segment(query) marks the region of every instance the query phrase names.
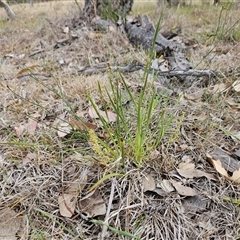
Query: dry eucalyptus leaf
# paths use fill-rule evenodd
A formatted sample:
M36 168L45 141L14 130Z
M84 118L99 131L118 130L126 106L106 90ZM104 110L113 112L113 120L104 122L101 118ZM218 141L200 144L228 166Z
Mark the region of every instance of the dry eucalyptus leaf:
M210 89L208 89L208 93L209 92L214 94L215 93L221 93L225 92L229 89L229 85L228 87L225 83L219 83L221 84L217 84L215 85L210 87Z
M33 160L37 158L37 154L35 153L28 153L23 159L23 165L25 165Z
M187 178L199 178L204 177L215 180L214 176L212 174L206 173L200 170L194 169L176 169L177 171L182 177Z
M87 122L81 121L75 119L71 119L70 123L72 127L78 130L82 131L87 129L91 129L93 130L97 129L97 125Z
M20 137L23 133L25 129L25 125L21 125L17 127L14 127L15 131L17 137Z
M167 180L163 180L160 184L160 186L165 192L169 193L175 191L175 190L171 182L172 181Z
M150 160L154 160L160 157L161 154L160 153L158 150L154 150L152 151L151 151L149 156Z
M232 176L230 177L230 181L231 180L236 183L240 183L240 169L239 169L235 171L234 171Z
M63 195L58 198L59 210L60 208L60 214L65 217L69 217L70 219L74 213L76 206L77 200L77 196L75 192L72 193L67 193L61 194Z
M240 80L235 81L232 85L233 89L238 93L240 93Z
M240 163L238 159L236 159L230 155L226 152L220 149L218 149L209 154L207 154L208 159L210 162L211 164L211 159L216 160L220 160L222 164L223 168L225 168L228 172L232 173L240 168Z
M81 180L79 179L77 179L71 183L66 191L66 193L79 193L82 189L82 185L84 188L85 184L83 185L81 184ZM85 181L86 183L86 180Z
M59 137L62 137L60 138L64 137L71 132L72 128L73 127L69 126L71 125L65 122L64 122L59 125L57 133Z
M19 218L15 217L17 213L10 208L5 208L0 211L0 240L13 240L17 239L16 234L20 229L22 221L22 218Z
M189 187L183 186L182 183L174 181L175 180L171 180L171 182L174 187L179 194L183 196L196 196L197 194L197 192L193 189Z
M79 201L79 206L81 210L82 214L82 217L86 218L86 219L95 217L96 216L104 215L106 212L106 205L98 190L94 190L96 191L91 192L86 196Z
M35 132L38 124L37 121L33 120L29 120L25 127L28 134L30 135L34 135Z
M240 104L235 102L235 100L234 99L229 97L226 101L233 109L240 109Z
M179 146L179 150L182 151L183 151L189 148L190 147L186 144L182 144Z
M178 165L179 170L180 169L187 170L188 169L193 170L195 168L195 164L194 163L182 162Z
M117 117L118 116L114 113L110 111L108 111L106 112L99 109L97 111L99 112L97 113L93 107L90 107L88 111L88 113L90 117L95 119L99 119L98 113L106 122L115 122Z
M142 182L143 186L143 190L144 192L154 190L156 188L156 184L154 179L149 173L147 176L143 177Z
M88 173L87 169L86 171L82 171L81 173L81 177L77 179L73 180L66 191L66 193L75 193L76 195L80 195L79 194L85 187L87 183Z
M231 165L231 157L229 156L225 153L225 154L220 161L220 159L217 160L213 159L213 158L210 154L206 154L207 157L210 163L211 163L218 173L219 173L223 176L232 181L236 183L240 183L240 168L239 168L234 171L232 171L233 167ZM229 165L226 165L226 162L224 163L225 167L224 168L222 162L226 160ZM228 172L232 172L232 176L229 175ZM227 158L229 159L226 159ZM227 170L226 169L227 167Z

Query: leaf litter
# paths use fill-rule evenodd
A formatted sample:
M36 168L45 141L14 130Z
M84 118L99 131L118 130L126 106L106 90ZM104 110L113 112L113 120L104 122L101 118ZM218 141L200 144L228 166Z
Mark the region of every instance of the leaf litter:
M1 50L5 56L1 69L2 75L6 81L1 82L1 116L0 120L1 128L0 137L2 142L10 143L1 145L1 196L0 201L1 211L10 211L12 219L23 219L26 213L30 225L25 224L23 236L33 236L40 233L44 239L54 238L63 239L97 239L102 230L102 225L107 225L102 220L106 214L110 197L111 179L116 176L113 171L120 171L124 168L124 174L117 178L107 226L112 229L108 233L109 239L118 239L120 234L126 229L130 232L129 236L138 236L142 239L234 239L239 233L239 209L233 201L239 198L238 168L233 167L232 158L237 162L237 158L224 155L231 163L223 161L219 156L215 158L211 151L215 145L222 146L230 153L239 148L239 142L231 140L212 123L214 122L222 127L237 121L239 115L237 111L227 112L229 105L233 111L238 108L238 95L231 99L228 96L233 92L237 95L239 91L237 79L233 84L216 82L212 78L207 91L202 91L201 86L181 90L185 99L175 104L174 94L180 97L177 91L173 91L169 110L175 113L176 122L157 150L150 151L151 155L142 169L135 168L130 159L125 159L123 167L119 161L115 168L99 164L98 160L92 158L89 144L84 143L81 134L83 128L81 121L68 119L74 115L69 113L61 98L55 91L60 85L60 92L71 105L74 114L89 112L84 125L95 131L96 125L91 120L98 120L98 116L89 108L85 96L90 92L94 93L94 99L98 102L96 83L107 84L108 74L103 74L96 76L83 77L76 74L79 68L84 67L86 63L95 64L112 60L120 65L133 58L142 59L146 56L144 52L137 51L129 45L128 40L124 38L126 46L122 44L122 36L118 37L117 32L99 34L80 27L76 30L65 27L64 30L51 20L27 38L33 40L29 46L37 54L32 56L22 55L23 47L20 43L25 37L20 33L11 39L15 51L7 56L6 36L10 35L8 28L2 38ZM49 76L36 81L30 76L18 78L20 74L24 75L30 70L35 70L36 65L41 74ZM125 74L130 86L143 84L139 80L139 73ZM97 103L103 119L114 123L116 118L115 113L102 111L101 104ZM14 239L22 235L18 233L20 224L13 222L12 229L6 229L7 233ZM29 125L27 115L39 113L40 117ZM70 43L66 38L69 33L79 37ZM178 124L177 120L183 111L187 114L182 123ZM206 48L192 53L196 58L201 57ZM53 45L57 46L50 51L36 50L41 46L48 48ZM171 130L178 133L177 138L172 139ZM175 81L177 90L184 87ZM210 165L206 160L206 152L210 154L209 158ZM217 101L216 96L225 97ZM108 54L110 45L112 56ZM218 173L223 174L224 178L220 178ZM16 93L7 91L8 87ZM90 219L97 220L91 224ZM41 140L36 148L37 140ZM88 191L94 186L93 192ZM86 149L79 154L80 149ZM44 109L38 106L39 102ZM36 144L31 146L32 141Z

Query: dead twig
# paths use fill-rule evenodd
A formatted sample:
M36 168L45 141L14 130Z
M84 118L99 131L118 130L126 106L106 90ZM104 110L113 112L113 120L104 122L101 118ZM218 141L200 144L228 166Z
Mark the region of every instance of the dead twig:
M112 182L110 195L108 205L107 211L105 217L105 221L104 221L107 225L103 225L103 227L101 237L100 239L104 240L105 239L108 227L107 227L108 223L108 219L110 214L110 212L112 205L114 194L114 192L116 184L116 178L113 178Z

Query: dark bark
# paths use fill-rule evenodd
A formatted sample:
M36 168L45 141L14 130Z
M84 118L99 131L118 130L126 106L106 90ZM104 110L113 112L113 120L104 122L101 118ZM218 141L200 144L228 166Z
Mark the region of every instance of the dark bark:
M132 10L133 0L85 0L84 9L83 9L85 16L86 17L91 20L92 19L97 15L103 17L101 18L106 18L111 17L116 14L121 16L125 16Z
M154 43L154 38L156 30L154 26L149 20L150 19L146 16L140 16L136 18L131 18L131 20L126 20L122 26L126 32L127 35L131 43L138 46L141 46L148 51L152 49L153 43L155 52L159 55L163 55L168 61L171 70L178 71L187 71L191 69L191 65L185 57L183 52L181 46L169 40L163 36L159 32ZM106 17L106 10L109 15L111 20L112 20L111 16L114 14L127 17L125 16L132 9L133 0L85 0L84 13L87 18L91 20L97 15L101 16ZM103 28L106 28L106 22L98 20L94 22L98 24L97 30L102 29L99 25L103 24Z
M157 3L159 7L164 7L165 5L170 7L177 6L179 5L180 1L178 0L158 0Z
M141 46L147 50L151 50L153 44L155 52L159 55L164 55L168 61L170 66L171 66L171 70L180 70L187 71L191 69L191 65L189 61L185 57L183 52L181 46L169 40L164 37L159 33L158 33L156 38L156 42L154 43L155 28L153 24L149 20L149 18L145 15L131 20L126 22L125 30L129 39L134 45Z

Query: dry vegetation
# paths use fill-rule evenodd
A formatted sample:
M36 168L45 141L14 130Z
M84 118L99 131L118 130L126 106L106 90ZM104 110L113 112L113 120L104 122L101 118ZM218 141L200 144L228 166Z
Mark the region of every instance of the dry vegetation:
M240 36L239 9L219 6L178 7L177 9L156 9L154 4L135 4L133 14L147 13L155 23L161 15L161 31L182 28L182 33L174 39L185 47L187 56L197 69L210 69L220 71L224 76L213 78L195 78L191 86L185 86L185 82L177 78L167 79L169 88L173 92L168 101L163 97L154 112L155 116L161 113L165 103L166 116L174 118L160 144L146 152L141 166L137 167L131 147L125 143L126 156L114 158L109 152L114 144L99 121L89 113L90 103L89 94L99 108L108 107L109 115L114 112L107 94L113 92L109 84L109 79L123 90L123 103L129 122L133 123L132 128L137 126L137 118L132 113L131 100L127 94L120 73L105 73L86 76L79 74L79 70L86 66L107 62L113 65L125 65L134 60L144 63L148 60L148 55L140 49L134 48L122 34L114 31L98 33L84 26L72 29L71 19L79 14L76 3L55 2L38 4L31 8L27 5L13 6L14 11L19 17L17 21L7 22L2 8L0 22L0 206L0 239L172 239L240 239L240 193L239 181L232 181L231 175L226 178L213 159L209 163L205 154L219 148L232 156L237 162L236 169L228 170L228 174L237 172L239 164L240 81L239 77L240 49ZM143 85L143 71L122 74L127 86L137 96ZM98 125L98 129L83 130L80 118L90 124ZM68 27L77 38L69 42L59 41L68 37ZM98 84L107 88L100 96ZM195 170L199 170L203 175L197 178ZM29 56L33 51L44 50L35 55ZM115 123L111 123L110 129L114 133ZM153 85L157 85L161 80L158 76ZM185 168L190 169L190 176L186 176ZM143 147L151 147L150 135L148 144ZM100 144L99 139L106 143L107 147ZM149 73L149 81L155 78ZM148 88L152 89L150 82Z

